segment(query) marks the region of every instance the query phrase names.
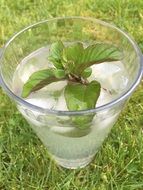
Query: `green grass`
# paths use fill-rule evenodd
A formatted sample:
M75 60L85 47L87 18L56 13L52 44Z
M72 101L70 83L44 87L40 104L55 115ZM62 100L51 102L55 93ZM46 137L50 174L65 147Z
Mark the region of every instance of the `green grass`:
M56 165L49 157L47 150L36 136L23 118L16 109L15 105L8 98L0 88L0 190L143 190L143 110L143 84L141 84L133 95L107 139L91 164L84 169L76 170L66 170ZM143 51L143 1L141 0L86 0L64 0L66 1L58 0L0 0L0 45L1 47L13 33L34 22L57 16L74 15L90 16L104 20L115 24L119 27L125 30L132 35Z

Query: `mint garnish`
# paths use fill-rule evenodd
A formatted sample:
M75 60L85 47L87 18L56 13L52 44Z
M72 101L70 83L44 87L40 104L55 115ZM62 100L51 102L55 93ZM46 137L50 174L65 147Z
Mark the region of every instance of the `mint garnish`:
M49 58L48 56L49 61L53 63L54 68L51 68L44 70L39 71L32 74L24 85L22 93L22 97L25 98L31 93L36 91L40 89L53 82L56 82L62 80L67 80L68 82L65 88L64 94L67 106L70 111L76 111L90 109L95 108L96 103L100 94L101 85L96 81L89 82L88 79L92 72L91 66L95 64L99 64L106 61L110 62L113 61L117 61L122 58L122 54L120 50L116 47L110 44L106 43L96 43L86 47L83 46L83 43L79 42L74 43L66 46L61 41L57 41L51 45ZM72 117L72 122L76 125L80 124L85 126L84 124L92 120L93 116L79 116L77 117Z

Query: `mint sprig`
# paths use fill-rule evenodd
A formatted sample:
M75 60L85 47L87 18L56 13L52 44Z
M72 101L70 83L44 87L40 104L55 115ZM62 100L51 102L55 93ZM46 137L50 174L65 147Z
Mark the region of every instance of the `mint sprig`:
M111 44L105 43L96 43L86 47L83 46L83 43L79 42L74 43L69 45L64 45L61 41L57 41L51 45L49 58L48 56L49 61L53 63L54 68L50 68L45 70L41 70L32 74L29 78L27 82L23 85L22 97L25 98L30 95L30 93L34 92L40 89L53 82L56 82L60 80L67 80L68 82L65 88L64 94L67 106L70 111L76 111L90 109L95 108L96 103L100 94L101 87L99 83L96 81L89 82L88 79L92 72L91 66L95 64L99 64L103 62L108 62L117 61L122 59L122 52L116 47ZM72 122L77 126L83 126L83 128L90 122L91 122L94 116L79 116L77 117L72 117Z

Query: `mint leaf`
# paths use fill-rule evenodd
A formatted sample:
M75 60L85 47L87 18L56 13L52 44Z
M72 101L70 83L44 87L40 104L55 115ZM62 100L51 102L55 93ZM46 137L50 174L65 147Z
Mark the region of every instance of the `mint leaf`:
M48 58L50 62L51 61L55 67L59 69L63 69L62 61L62 57L63 49L65 48L62 42L63 41L58 41L54 43L53 43L50 48L50 54Z
M89 114L91 115L79 116L72 116L72 121L75 127L81 129L86 129L90 128L91 124L92 126L92 121L95 114Z
M83 45L81 42L77 42L73 44L68 46L63 49L63 54L62 56L64 61L63 63L64 67L68 73L74 74L78 76L82 76L87 77L85 76L90 76L90 72L89 75L86 75L87 71L84 70L94 64L98 64L107 61L109 62L114 61L120 60L122 58L122 54L120 50L116 47L110 44L106 43L97 43L89 46L84 49Z
M83 71L83 72L81 76L84 78L88 78L91 74L92 73L92 69L89 67L87 68Z
M68 84L65 89L65 91L64 93L67 106L70 111L79 110L83 110L90 109L94 108L100 93L100 85L97 81L93 81L88 84L84 85L85 84L75 83L68 83Z
M60 70L56 69L47 69L45 70L41 70L36 72L32 74L26 83L24 84L22 93L22 97L25 98L32 92L36 91L40 89L53 82L54 82L64 79L66 76L64 70L58 69Z
M53 72L54 74L57 79L61 79L66 77L65 71L62 69L53 69Z
M100 85L97 81L93 81L86 85L85 85L77 83L68 83L68 84L65 89L65 91L64 93L67 106L70 111L76 111L90 109L95 108L95 105L100 94ZM83 129L89 127L91 122L93 118L93 115L89 115L91 116L73 116L72 119L73 123L78 127Z
M116 47L110 44L102 43L98 43L91 45L84 49L84 52L83 50L81 61L77 66L75 70L76 70L76 74L80 74L88 67L92 66L94 64L98 64L106 61L110 62L113 61L117 61L121 59L122 58L122 54L120 50Z
M75 43L65 48L64 47L63 54L63 58L65 63L64 64L66 70L68 70L68 72L73 73L74 73L74 71L76 67L76 65L80 63L81 61L82 55L84 48L83 49L83 44L79 42L78 42L76 43Z

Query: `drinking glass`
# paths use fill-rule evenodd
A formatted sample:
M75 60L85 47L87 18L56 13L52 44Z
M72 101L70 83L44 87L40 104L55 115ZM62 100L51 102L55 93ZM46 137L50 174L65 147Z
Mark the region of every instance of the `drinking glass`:
M18 109L44 144L47 148L49 152L58 164L66 168L77 168L86 166L93 158L105 139L118 118L121 111L122 111L125 104L141 80L143 71L143 66L142 55L136 43L123 31L112 25L93 18L77 17L67 17L63 18L54 18L42 21L27 27L14 35L5 45L1 50L0 63L0 84L6 93L15 103ZM96 42L110 43L121 49L124 55L122 62L128 74L128 84L123 92L119 94L119 96L106 104L93 109L77 111L70 111L46 109L41 106L37 106L27 102L15 93L12 86L13 77L17 67L22 60L31 53L42 47L48 46L57 40L61 40L65 43L70 43L78 41L82 42L85 44L90 44ZM93 120L85 124L91 127L83 128L80 126L75 126L71 121L74 119L81 119L88 116L93 116Z

